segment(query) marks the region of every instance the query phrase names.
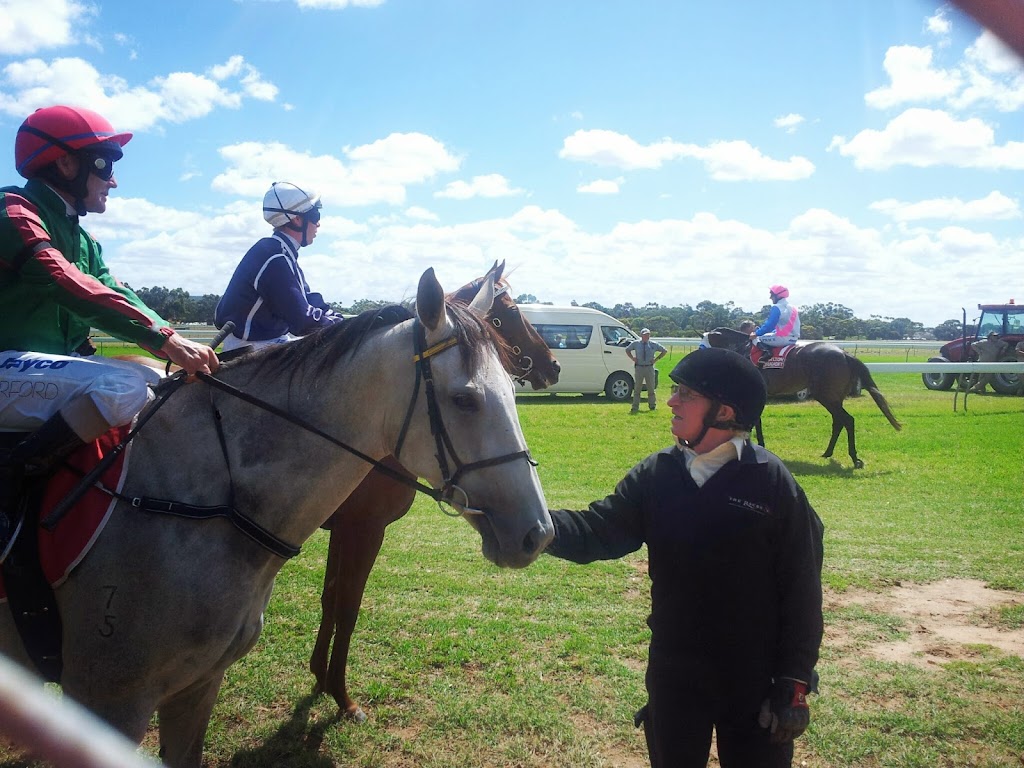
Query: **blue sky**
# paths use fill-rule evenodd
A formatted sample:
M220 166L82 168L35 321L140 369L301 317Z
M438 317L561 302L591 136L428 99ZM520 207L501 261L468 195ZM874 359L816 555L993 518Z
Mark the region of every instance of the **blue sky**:
M422 270L433 266L445 288L455 289L504 258L514 292L553 302L694 304L705 299L756 310L766 303L769 284L787 283L795 304L841 303L860 316L905 316L932 326L982 302L1023 301L1024 65L989 33L948 5L923 0L799 2L548 0L205 0L86 2L79 0L0 0L0 145L12 147L19 123L34 109L56 103L77 103L105 114L118 130L133 131L107 211L83 222L102 242L111 271L134 286L182 287L194 294L223 292L236 262L270 228L262 221L261 198L272 181L287 180L321 191L325 213L319 237L300 257L312 287L333 301L411 298ZM18 183L11 150L6 183Z

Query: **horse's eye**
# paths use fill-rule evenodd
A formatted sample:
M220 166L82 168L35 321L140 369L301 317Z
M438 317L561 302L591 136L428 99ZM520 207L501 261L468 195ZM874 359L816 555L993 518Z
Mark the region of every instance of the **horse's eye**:
M476 398L471 395L463 393L454 395L452 399L455 406L460 410L471 413L477 412L479 408Z

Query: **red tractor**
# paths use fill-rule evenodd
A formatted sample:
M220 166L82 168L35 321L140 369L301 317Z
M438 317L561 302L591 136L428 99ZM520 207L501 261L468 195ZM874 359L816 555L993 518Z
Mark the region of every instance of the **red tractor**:
M978 360L978 354L971 345L994 332L999 339L1008 343L1007 351L1000 361L1011 362L1019 361L1014 353L1015 346L1024 339L1024 304L1017 306L1012 299L1006 304L982 304L977 306L981 312L973 335L959 338L947 343L940 348L941 356L929 358L929 362L969 362ZM1003 394L1016 394L1020 387L1020 375L1011 373L998 373L993 375L991 386L997 392ZM924 385L931 390L950 390L958 374L948 373L923 373L922 377ZM959 374L965 377L969 374Z

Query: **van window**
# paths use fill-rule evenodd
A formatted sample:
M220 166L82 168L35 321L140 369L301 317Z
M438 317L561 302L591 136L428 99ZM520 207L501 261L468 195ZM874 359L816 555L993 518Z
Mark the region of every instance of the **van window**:
M534 327L544 340L550 349L582 349L587 347L590 341L593 328L589 325L551 324L532 323Z
M605 344L611 346L622 347L626 346L634 340L634 337L630 335L628 331L623 328L616 326L602 326L602 333L604 337Z

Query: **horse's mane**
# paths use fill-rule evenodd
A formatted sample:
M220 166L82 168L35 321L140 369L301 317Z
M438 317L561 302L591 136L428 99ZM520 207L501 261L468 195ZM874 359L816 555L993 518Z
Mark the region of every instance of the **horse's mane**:
M246 355L224 365L231 368L249 364L256 364L255 373L272 375L306 369L318 376L331 368L340 357L355 350L370 336L414 317L409 308L401 305L391 305L365 311L340 323L321 329L293 342L271 346L250 355ZM475 370L480 360L480 346L492 343L498 349L504 365L508 354L506 346L486 322L464 304L446 300L446 307L452 319L463 363L469 371Z

